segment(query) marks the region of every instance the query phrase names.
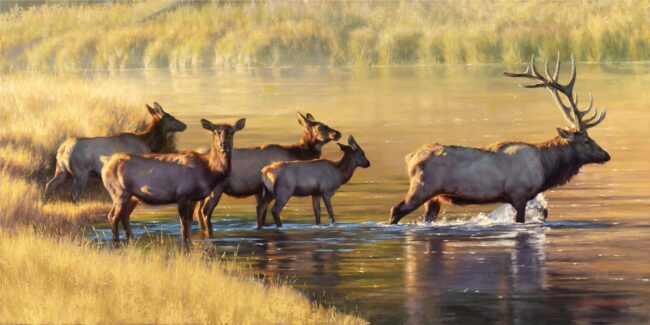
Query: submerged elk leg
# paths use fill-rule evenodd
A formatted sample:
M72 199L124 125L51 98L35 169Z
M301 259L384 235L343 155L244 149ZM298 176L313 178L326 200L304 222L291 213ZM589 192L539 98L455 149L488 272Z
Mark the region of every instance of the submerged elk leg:
M130 216L136 207L138 203L138 201L132 198L126 203L126 206L120 217L120 220L122 224L124 231L125 231L127 240L133 238L133 234L130 225Z
M425 221L427 222L431 222L435 221L440 210L441 206L440 201L436 198L432 198L425 203Z
M189 200L185 199L178 202L178 211L180 220L181 232L182 237L186 244L190 242L191 230L193 216L192 214L194 210L196 204L197 203Z
M276 193L275 201L274 205L272 209L272 213L274 220L275 223L278 228L282 227L282 222L280 217L280 213L289 200L290 195Z
M203 224L205 228L201 228L207 231L210 235L213 231L212 228L211 217L214 210L218 204L222 195L223 191L223 187L218 186L213 189L211 194L207 198L203 200L201 209L198 217L203 219L201 223L199 220L199 225Z
M511 200L510 203L514 208L516 212L515 221L518 223L525 223L525 214L527 201L525 199L521 200Z
M409 190L407 194L405 200L401 202L397 205L392 208L390 213L389 224L397 224L401 218L405 216L418 208L426 201L433 196L425 194L423 189L419 188Z
M265 219L268 206L273 199L273 196L269 193L258 194L259 197L258 202L256 209L257 217L257 228L258 230L262 229L265 225Z
M320 196L316 195L313 195L312 198L312 202L315 218L315 223L316 225L320 225L321 223L321 213L320 200Z
M256 201L258 206L263 206L264 208L262 212L261 210L261 219L257 219L261 221L261 227L267 226L266 225L266 219L269 202L272 201L272 197L273 196L268 193L259 193L255 195ZM270 200L265 204L261 204L264 203L265 197L263 196L269 196L268 200ZM260 226L259 227L260 222L258 220L258 230ZM258 211L258 215L260 215L260 211Z
M54 175L51 180L47 182L44 193L42 199L44 204L48 201L53 192L66 182L69 177L69 175L66 171L62 171L57 168Z
M322 197L332 224L333 224L336 222L333 210L331 203L331 195L323 195Z

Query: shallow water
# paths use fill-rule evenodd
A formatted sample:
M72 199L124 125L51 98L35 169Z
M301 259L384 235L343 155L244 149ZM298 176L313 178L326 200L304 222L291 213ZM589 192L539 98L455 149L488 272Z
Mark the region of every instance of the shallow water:
M386 226L389 208L401 200L409 186L402 156L428 142L480 146L503 140L543 141L555 136L555 128L564 126L563 119L546 91L520 89L517 81L501 76L501 66L396 67L364 69L322 68L172 72L157 70L131 71L110 75L111 79L140 91L148 102L155 100L190 127L178 138L181 150L209 145L209 134L200 128L199 118L234 121L239 117L247 117L246 129L235 136L236 146L296 142L301 135L294 112L311 112L316 118L357 139L373 165L368 170L359 170L332 200L338 224L314 227L310 198L294 198L283 212L284 229L255 230L254 199L223 199L214 215L215 235L211 239L194 230L194 242L213 256L235 261L248 273L288 281L314 299L360 315L374 323L603 323L645 323L650 321L650 226L648 222L650 134L647 85L650 81L649 64L623 65L579 65L576 87L583 99L592 91L597 106L608 106L608 119L589 133L613 158L607 165L586 166L567 186L546 193L550 215L545 223L539 219L539 211L532 206L528 225L513 225L509 208L496 206L444 207L440 220L430 225L421 222L422 209L405 218L406 225ZM179 237L179 225L174 207L139 207L131 219L137 238ZM324 156L333 160L341 156L335 145L327 145ZM105 223L88 236L109 239Z

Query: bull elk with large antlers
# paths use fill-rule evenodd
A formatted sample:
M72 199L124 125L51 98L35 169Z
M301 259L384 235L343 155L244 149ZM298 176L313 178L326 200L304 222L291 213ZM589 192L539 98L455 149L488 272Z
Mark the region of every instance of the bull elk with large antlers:
M572 65L570 81L565 85L559 83L560 61L559 55L552 77L546 62L545 76L539 73L535 66L534 55L524 73L503 73L510 77L532 79L534 83L520 85L525 88L547 88L569 124L569 129L557 129L559 136L542 143L534 144L506 141L482 148L477 148L429 144L406 156L407 169L410 177L410 188L404 200L391 209L389 223L396 224L403 217L423 204L425 205L425 221L433 221L437 217L442 203L463 204L478 204L504 202L511 204L516 209L516 222L525 223L525 210L527 201L532 199L539 193L551 188L565 184L576 174L583 165L593 163L601 164L610 160L610 156L588 135L587 130L601 123L607 114L605 109L599 114L597 108L592 116L586 117L593 109L593 96L585 110L578 109L578 100L573 91L576 75L575 60L571 57ZM560 95L566 97L567 104L562 99Z

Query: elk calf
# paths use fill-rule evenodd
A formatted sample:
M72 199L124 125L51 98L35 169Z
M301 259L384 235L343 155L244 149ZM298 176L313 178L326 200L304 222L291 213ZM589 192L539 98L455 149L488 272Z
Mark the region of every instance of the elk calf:
M282 227L280 212L286 204L291 196L312 196L312 200L316 224L320 224L320 199L322 198L326 206L331 222L336 222L331 204L331 198L342 185L348 182L357 167L368 168L370 164L362 150L351 135L348 140L349 146L338 143L344 154L340 161L334 162L324 159L319 159L307 161L277 162L262 169L262 178L265 188L265 193L257 209L258 230L262 225L263 215L271 200L275 199L275 203L272 209L272 214L277 227Z
M128 238L132 237L129 222L130 214L139 202L155 205L178 203L182 236L185 241L189 242L194 208L196 201L204 199L214 187L227 178L230 172L234 133L244 128L246 119L241 119L233 126L226 124L214 124L209 121L201 119L203 128L213 133L211 149L209 154L190 152L167 154L144 154L140 155L123 153L116 154L108 158L102 157L105 162L102 171L103 182L113 201L113 206L109 213L108 218L111 225L114 240L119 240L117 225L121 221Z
M80 194L91 174L100 174L102 166L100 156L109 156L115 153L121 152L139 154L144 153L159 152L168 146L169 134L176 132L181 132L186 129L186 125L164 111L158 103L154 102L154 107L146 106L152 117L152 121L148 128L140 133L123 133L111 136L86 138L72 138L67 140L58 148L56 157L55 174L46 185L43 197L43 202L47 202L54 191L71 178L73 180L72 197L75 203L79 202Z
M570 130L558 129L559 136L543 143L531 144L520 142L504 142L481 148L473 148L435 144L427 145L405 157L410 180L410 188L404 200L391 209L389 223L396 224L403 217L425 203L425 221L433 221L439 212L441 203L466 204L477 204L503 202L511 204L516 210L516 222L524 223L526 202L545 190L565 184L576 174L583 165L593 163L604 163L610 160L610 156L586 133L588 129L597 125L605 118L605 109L599 116L597 108L592 116L584 118L592 109L593 99L583 111L579 109L573 91L576 74L575 64L572 56L572 71L569 83L565 85L558 84L560 61L558 54L554 75L550 76L548 63L546 67L546 78L537 72L533 57L529 66L524 73L504 73L508 76L531 79L538 83L522 85L526 88L547 88L570 125ZM565 96L569 106L561 100L560 93Z

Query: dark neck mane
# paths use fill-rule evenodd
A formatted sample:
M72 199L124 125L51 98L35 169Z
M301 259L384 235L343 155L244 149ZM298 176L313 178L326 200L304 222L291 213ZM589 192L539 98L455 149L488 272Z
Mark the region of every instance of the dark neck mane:
M153 153L159 153L165 149L167 142L167 137L163 130L162 121L158 116L154 116L151 123L145 130L135 135L139 136L143 140Z
M339 175L341 184L347 183L351 178L357 166L355 157L353 152L345 152L341 160L335 163L336 166L339 171Z
M546 142L540 143L536 145L540 152L540 157L544 172L545 180L542 191L555 187L563 185L570 181L571 178L577 174L582 165L575 152L568 141L558 136Z
M302 136L298 144L293 145L286 147L294 157L295 157L299 160L308 160L317 159L321 156L324 143L312 137L309 132L305 131Z

